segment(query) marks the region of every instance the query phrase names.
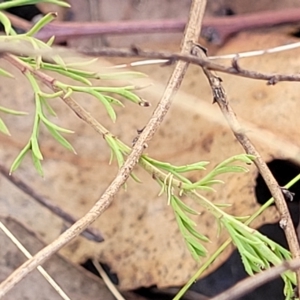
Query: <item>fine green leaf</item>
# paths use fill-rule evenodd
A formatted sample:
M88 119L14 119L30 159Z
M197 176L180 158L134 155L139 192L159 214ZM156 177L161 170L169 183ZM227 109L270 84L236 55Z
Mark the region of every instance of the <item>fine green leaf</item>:
M17 169L23 160L27 152L29 151L30 147L30 142L28 142L26 146L22 149L12 164L10 170L9 174L10 174Z
M40 159L36 157L33 151L31 151L31 154L34 166L42 178L44 176L41 163Z
M256 158L256 156L248 154L240 154L242 155L238 155L236 156L237 160L239 160L246 163L247 164L252 164L253 162Z
M175 201L176 201L178 206L183 210L188 213L195 215L197 215L201 214L187 205L179 198L175 196L173 196L174 200Z
M204 242L209 242L209 240L206 236L201 234L197 231L196 231L194 227L190 226L190 224L183 224L185 225L185 229L192 235L196 238Z
M26 112L18 111L10 109L0 106L0 111L1 111L8 114L17 115L27 115L28 113Z
M110 147L112 151L111 160L113 159L113 155L115 155L118 163L119 168L120 167L122 166L124 162L124 158L122 152L121 152L119 147L116 141L115 142L115 137L112 136L107 134L106 136L105 134L105 139ZM110 162L111 164L111 161Z
M209 180L204 182L200 181L201 185L209 186L217 184L224 184L224 181L217 179L211 179L213 180Z
M40 96L40 100L41 104L43 107L43 108L47 108L46 109L50 115L55 116L57 116L55 112L48 102L44 97Z
M109 92L114 93L120 95L126 99L127 99L137 104L141 104L142 100L140 97L128 90L126 89L133 88L133 87L116 88L112 88L100 87L95 89L96 90L99 92Z
M41 151L40 151L38 143L37 138L32 136L30 142L31 140L31 148L33 153L39 160L43 160L43 157Z
M180 219L180 222L178 223L184 223L182 222L186 223L181 225L184 225L189 224L190 226L195 227L196 225L196 223L187 216L180 208L175 201L172 201L172 206L175 212Z
M182 166L172 166L173 170L180 173L194 171L203 170L207 169L204 167L206 166L210 163L207 161L202 161L200 162L199 162Z
M6 35L11 35L9 34L15 35L16 33L12 28L12 26L10 21L8 17L2 12L0 12L0 21L4 27L4 30Z
M52 36L46 43L47 45L51 47L53 44L55 40L55 36Z
M97 92L93 91L88 92L102 102L108 114L114 123L116 120L116 114L113 108L107 99L101 93Z
M55 54L52 58L57 64L61 66L65 69L66 69L66 67L65 63L61 57L62 56L56 55Z
M47 99L51 99L59 97L63 94L63 91L59 91L54 93L45 93L41 91L39 91L38 94L43 98Z
M54 128L46 124L45 124L48 130L53 137L63 146L67 149L75 153L76 155L76 152L72 145Z
M5 70L1 68L0 69L0 75L3 76L10 78L14 78L14 76L12 74Z
M125 107L123 103L119 100L111 96L107 95L103 95L107 100L109 103L122 107Z
M138 78L142 78L149 77L145 74L140 72L136 72L132 71L134 72L118 72L102 74L100 73L96 74L96 78L104 80L120 80Z
M85 66L96 63L98 60L98 58L93 58L93 59L81 61L79 62L71 62L66 64L69 70L69 67L73 68L71 67ZM85 74L92 74L96 75L96 73L94 72L83 71L75 69L72 69L80 72L83 72Z
M195 261L196 260L198 263L199 261L199 256L196 250L192 245L187 242L186 243L186 244L191 254ZM204 254L203 256L205 256Z
M49 13L44 16L39 20L34 25L29 31L27 31L25 35L28 36L33 36L37 33L45 26L49 23L53 21L57 16L57 15L58 14L50 12L52 13Z
M142 181L132 172L131 171L130 175L133 180L138 183L142 183Z
M214 171L214 175L216 175L214 176L226 173L234 173L247 172L248 170L247 168L240 166L235 166L231 165L233 166L226 166L218 168Z
M204 191L212 192L216 192L217 191L213 188L209 186L202 185L198 185L197 188L198 189ZM215 205L218 206L218 204Z
M51 122L46 118L42 115L41 114L41 119L46 126L47 124L47 127L49 127L57 131L63 132L66 133L74 133L74 131L61 127Z
M73 92L72 88L68 87L66 92L63 97L63 99L65 99L71 96Z
M207 251L204 246L200 243L194 237L186 235L184 237L189 245L191 245L199 257L200 256L206 256L207 252Z
M45 68L44 66L44 69L51 70L51 69L56 72L60 74L70 78L77 81L85 84L89 86L92 86L92 83L87 79L82 76L69 71L68 69L62 69L61 65L60 68L50 68L52 67Z
M2 119L0 117L0 131L5 134L10 136L10 133L7 127Z

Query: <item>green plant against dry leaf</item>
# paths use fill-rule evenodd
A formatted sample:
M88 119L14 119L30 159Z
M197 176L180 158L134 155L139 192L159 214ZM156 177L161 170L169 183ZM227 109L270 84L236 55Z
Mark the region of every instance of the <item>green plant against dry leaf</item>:
M232 238L229 238L213 253L206 260L195 273L186 283L180 290L174 298L174 300L179 300L187 291L194 283L204 272L221 254L232 242ZM245 220L244 224L248 226L260 215L272 205L274 204L274 198L272 197L264 204L253 214ZM284 186L287 190L297 183L300 179L300 174L295 177ZM294 297L289 293L292 291L290 287L290 283L294 281L294 279L284 286L290 288L284 292L287 300L294 299ZM287 249L282 250L285 252ZM288 253L288 258L290 255ZM285 280L285 277L282 278Z
M28 56L20 56L14 55L14 59L18 64L22 66L23 72L34 92L35 106L35 111L31 135L29 140L12 164L10 172L15 171L20 165L25 156L30 153L35 167L39 174L43 176L42 164L43 156L39 144L39 135L41 123L43 124L50 134L64 147L76 153L74 148L63 135L73 133L73 131L59 126L50 121L49 116L56 116L55 111L52 109L50 100L59 97L66 98L70 97L75 93L82 93L91 95L97 99L104 107L112 121L116 122L115 106L124 106L120 99L128 100L141 106L149 106L149 103L135 94L136 86L127 86L113 87L105 85L105 80L115 80L127 78L137 78L145 75L138 72L121 72L105 74L97 72L90 72L79 68L94 62L94 60L78 63L65 63L61 57L53 51L51 47L54 39L52 38L45 43L33 37L35 34L55 18L55 14L50 13L46 15L41 19L25 34L17 34L13 29L9 20L6 15L0 12L0 22L4 25L6 36L0 37L0 43L17 48L21 45L30 52ZM69 84L56 79L51 83L54 93L48 93L44 91L44 87L40 84L34 70L54 72L81 83L81 85ZM112 152L111 159L115 156L120 167L124 163L124 155L129 154L130 148L120 143L103 127L101 129L107 143L110 147ZM9 130L1 118L0 120L0 131L9 135ZM25 113L16 111L2 107L1 112L20 115ZM4 76L13 76L7 71L2 69L0 74ZM93 85L89 79L98 80L102 85ZM47 1L56 4L61 4L61 1ZM47 56L45 56L48 52L52 54L51 59ZM33 4L39 1L24 1ZM19 1L13 1L18 5Z
M65 99L76 93L82 93L92 95L101 103L112 121L117 121L114 106L123 106L120 98L133 102L141 106L149 106L148 102L138 96L134 91L138 88L134 86L126 86L114 87L93 85L91 79L99 80L102 84L107 79L113 80L145 76L137 72L128 72L103 74L82 70L83 63L67 63L56 53L52 53L52 45L54 37L45 43L35 38L35 34L55 18L55 14L48 14L40 20L25 34L17 34L12 27L10 21L1 10L14 6L37 3L42 1L22 1L17 0L0 3L0 21L4 27L6 35L0 37L0 44L2 48L8 47L7 52L13 53L16 62L23 66L24 74L34 91L35 109L32 131L29 140L12 164L11 172L17 169L26 155L30 153L32 157L33 163L39 174L43 175L42 164L43 157L39 142L39 132L42 124L48 131L61 145L74 152L74 148L63 135L73 133L73 131L62 127L50 121L49 116L56 114L51 105L51 99L58 97ZM144 155L140 158L139 163L143 168L151 174L161 187L161 193L167 194L167 202L174 212L177 223L184 240L193 257L197 260L207 254L205 243L209 239L197 229L197 225L191 217L199 214L196 209L185 204L184 197L190 197L199 205L211 213L215 218L221 230L226 230L239 251L246 270L250 275L291 258L290 252L285 249L242 222L243 218L229 215L222 210L222 205L214 204L201 194L205 191L214 191L213 185L225 183L217 177L223 174L228 173L247 172L247 168L243 164L250 165L255 157L244 154L229 158L222 162L206 175L195 182L191 182L184 173L195 171L205 171L208 161L203 161L181 166L175 166L169 163L156 160ZM131 149L100 124L97 125L111 151L111 162L114 158L121 168ZM40 72L49 71L71 79L78 84L70 84L56 79L51 82L52 93L46 93L38 81L35 70ZM295 283L295 275L291 272L287 272L282 275L285 285L284 292L287 299L291 299L293 292L292 288ZM20 115L25 113L1 107L0 112ZM0 131L9 135L8 128L0 118ZM24 51L27 55L17 55L14 51L24 45ZM0 69L0 75L13 77L7 70ZM64 1L43 1L46 2L67 6ZM130 175L138 182L134 174ZM92 60L84 64L95 62Z
M219 164L210 172L199 180L193 183L185 177L182 173L193 171L203 171L209 162L200 162L183 166L174 166L168 163L161 162L145 156L141 158L147 170L153 172L153 176L161 187L160 195L164 193L167 195L167 202L173 209L178 226L190 252L195 259L206 256L207 252L203 243L208 242L208 238L198 230L196 222L192 220L191 215L199 215L198 211L184 203L183 196L187 196L193 199L215 217L216 221L219 225L219 230L226 230L240 253L246 272L251 275L281 263L286 260L291 259L291 253L256 230L251 228L241 221L249 219L246 217L238 217L230 215L222 210L222 205L214 204L200 193L204 191L214 191L213 186L224 182L217 177L226 173L248 172L247 168L240 163L251 165L255 157L250 155L242 154L227 159ZM292 299L293 291L293 287L296 283L296 278L295 273L288 271L281 275L285 283L284 292L286 299Z

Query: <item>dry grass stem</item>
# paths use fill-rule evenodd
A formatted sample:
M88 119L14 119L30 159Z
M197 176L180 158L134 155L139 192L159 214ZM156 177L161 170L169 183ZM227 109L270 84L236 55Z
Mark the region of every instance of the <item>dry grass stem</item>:
M103 280L107 287L117 300L125 300L125 299L120 293L110 279L104 270L99 262L95 259L92 260L94 266Z

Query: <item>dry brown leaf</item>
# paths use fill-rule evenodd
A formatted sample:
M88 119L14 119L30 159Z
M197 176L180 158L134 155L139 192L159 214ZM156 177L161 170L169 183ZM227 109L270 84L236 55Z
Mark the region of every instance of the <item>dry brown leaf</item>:
M164 196L158 197L159 186L139 167L135 171L144 183L128 182L127 191L122 190L105 213L93 224L102 231L106 239L104 243L98 244L78 238L60 252L75 262L82 262L89 257L95 257L109 265L119 278L121 289L131 289L141 286L157 285L162 287L182 284L200 267L191 257L178 230L172 210L168 207ZM103 192L116 173L116 167L108 165L109 152L102 137L97 134L80 120L59 100L51 100L60 118L54 121L61 125L75 130L76 134L68 136L78 153L77 157L67 152L54 142L46 132L42 132L41 148L45 158L43 164L46 179L39 178L28 158L17 172L32 186L66 210L79 217L86 213ZM145 152L158 160L167 160L178 165L208 159L212 164L209 169L229 156L243 152L241 146L237 143L217 107L212 104L211 92L199 68L192 67L184 81L183 87L160 130ZM249 135L266 160L277 158L289 159L299 162L298 103L297 83L280 83L275 86L267 86L265 82L219 74L224 80L224 84L233 107ZM134 139L137 130L143 127L163 91L171 67L151 67L140 69L149 75L154 85L139 93L153 104L152 108L142 108L126 102L126 109L118 109L117 125L111 125L101 105L95 100L82 95L76 96L80 103L117 136L128 144ZM64 228L62 222L15 188L1 177L1 201L4 213L12 215L31 227L44 237L46 242L52 241ZM226 175L221 177L227 184L218 187L218 192L206 195L214 202L233 204L225 211L239 216L250 215L259 208L254 193L256 169L251 165L249 174ZM4 117L12 133L12 139L0 135L0 158L9 166L28 138L32 122L32 114L28 117ZM300 66L298 50L243 60L241 66L255 70L290 73L296 73ZM1 78L1 97L6 100L2 105L32 112L33 94L24 78L19 81ZM293 41L282 34L255 34L245 33L232 40L221 52L225 53L264 48ZM204 210L197 220L199 231L206 234L213 242L205 244L210 254L228 237L223 231L218 238L216 221ZM254 222L256 227L266 222L275 222L278 217L273 206ZM227 258L231 250L227 249L222 257L213 264L211 271ZM193 181L202 177L203 172L192 175ZM196 204L187 199L187 203L200 210ZM137 84L142 84L146 81L133 81Z

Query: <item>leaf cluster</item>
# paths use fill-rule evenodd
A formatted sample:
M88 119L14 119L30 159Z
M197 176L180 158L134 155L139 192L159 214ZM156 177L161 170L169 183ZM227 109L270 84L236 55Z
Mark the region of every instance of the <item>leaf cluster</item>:
M240 163L251 165L255 157L251 155L241 154L227 159L216 166L213 170L196 182L192 183L184 176L180 173L192 171L203 171L209 162L200 162L183 166L174 166L168 163L160 162L148 157L142 157L146 162L152 164L156 169L153 176L162 188L160 194L167 193L168 202L173 210L181 233L193 257L197 260L202 256L206 256L207 252L203 243L209 241L207 237L196 229L197 223L191 219L190 215L199 215L200 213L193 208L184 203L182 196L184 195L194 199L203 207L207 209L214 217L219 226L219 230L226 229L237 248L241 256L246 272L250 275L279 264L283 261L291 259L291 255L289 251L260 233L256 230L249 227L242 222L248 219L248 217L237 217L229 215L221 209L222 205L214 204L200 193L204 191L215 191L212 185L225 183L218 178L221 174L247 172L247 168ZM281 275L285 283L284 293L287 299L291 299L293 292L293 287L296 283L295 273L288 271Z
M116 122L116 114L114 106L125 106L118 98L123 98L141 106L149 106L149 103L138 96L134 92L136 86L127 86L113 87L104 85L100 86L93 85L90 79L102 81L110 79L120 79L145 76L144 74L137 72L120 72L104 74L97 72L92 72L81 69L80 67L96 62L94 59L89 61L66 64L58 54L51 55L51 61L44 60L43 54L53 51L51 47L54 40L54 37L45 43L35 38L34 35L55 18L55 14L50 13L46 15L40 20L25 34L17 34L12 27L10 22L6 15L0 11L0 22L4 25L6 36L2 37L4 42L13 44L14 46L25 45L32 48L32 53L37 55L18 56L14 56L14 60L23 67L24 73L34 92L35 106L35 111L32 130L29 140L12 164L10 172L15 171L20 165L25 156L30 153L35 167L39 174L43 176L42 163L43 157L39 142L40 125L43 124L50 134L64 147L76 153L76 151L70 143L62 134L68 134L73 133L73 131L62 127L52 122L48 116L57 116L51 105L50 100L59 97L65 99L70 97L75 93L80 93L89 94L96 98L103 105L112 121ZM46 93L35 75L35 69L40 72L49 71L62 75L80 83L84 85L69 84L56 79L49 83L54 92ZM101 129L106 141L110 147L112 152L111 159L115 156L120 166L124 163L124 155L128 154L130 148L121 143L103 127ZM18 115L23 115L27 113L3 107L0 107L1 112ZM9 130L1 118L0 120L0 131L9 135ZM0 74L4 76L14 77L8 71L1 69ZM0 9L7 8L14 3L6 2L8 4L2 7L0 3ZM47 1L56 4L67 3L60 1ZM21 1L31 4L36 3L40 1ZM19 1L11 1L18 5Z
M0 3L0 22L3 24L6 36L0 38L0 43L7 43L17 47L25 45L31 54L25 55L10 54L16 63L22 66L26 77L34 92L35 110L32 130L28 141L12 164L10 172L15 171L20 165L25 156L30 153L35 167L39 174L43 175L42 163L43 156L39 143L39 132L42 124L56 141L67 149L76 153L74 148L63 135L73 133L72 130L61 127L50 120L50 116L57 116L51 105L51 100L57 98L68 99L76 93L89 94L98 100L103 106L111 120L115 123L116 117L115 106L125 106L120 99L130 101L141 106L149 106L148 102L138 96L134 91L138 88L134 86L121 86L117 87L94 85L91 80L103 81L109 79L113 80L145 76L137 72L129 72L102 74L85 70L81 67L96 60L82 63L67 63L57 54L53 52L52 46L54 37L45 43L35 38L35 34L55 18L55 14L48 14L40 20L25 34L17 34L13 28L8 18L1 10L16 6L28 4L37 4L40 0L17 0ZM197 229L197 224L191 217L199 215L198 211L184 202L184 197L189 197L195 200L197 204L211 213L215 218L220 230L226 229L241 255L246 270L250 275L291 258L290 252L257 231L246 226L241 220L245 219L229 215L222 210L222 206L211 202L201 193L215 191L214 185L225 183L218 177L227 173L243 173L249 170L242 164L251 165L255 157L241 153L222 162L194 183L184 173L205 171L210 162L202 161L186 165L178 166L156 160L144 154L139 161L140 165L149 172L161 187L161 194L165 193L167 197L167 202L173 210L179 229L192 256L197 260L201 257L206 256L207 252L203 243L208 242L208 238ZM124 163L125 158L132 150L99 123L97 129L102 133L104 138L111 150L110 162L115 158L120 168ZM51 93L45 91L38 80L37 72L53 72L73 80L77 84L71 84L55 79L49 80L48 85L51 89ZM285 294L288 300L292 297L292 288L295 283L295 273L287 272L282 275L285 285ZM16 115L23 115L27 113L0 106L0 112ZM0 131L9 135L9 130L0 117ZM66 2L55 0L43 1L68 7ZM7 70L0 69L0 75L4 76L13 77ZM138 182L134 174L130 175Z

